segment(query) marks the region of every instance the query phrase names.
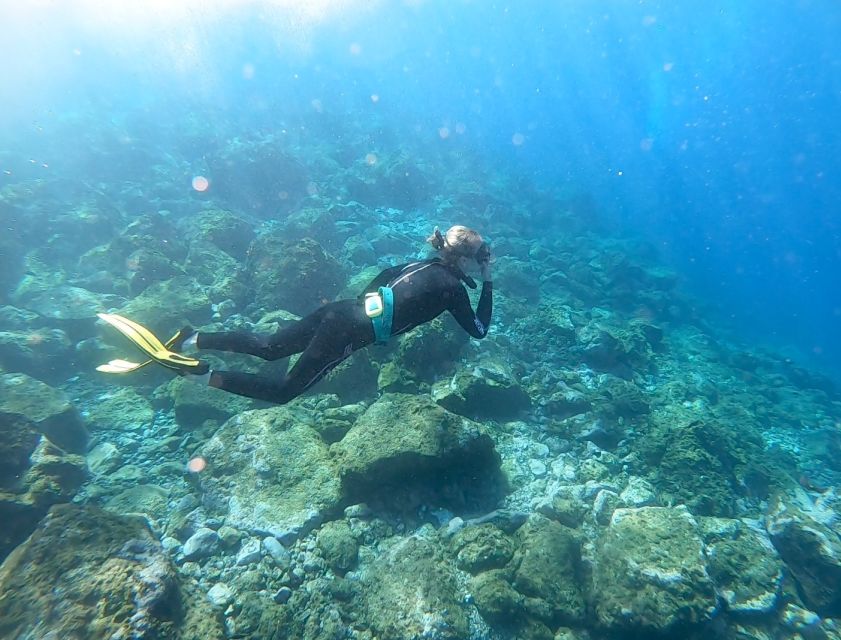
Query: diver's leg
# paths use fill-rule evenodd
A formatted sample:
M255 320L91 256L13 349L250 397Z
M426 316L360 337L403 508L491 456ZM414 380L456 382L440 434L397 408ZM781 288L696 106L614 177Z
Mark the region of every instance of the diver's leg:
M352 314L344 313L342 308L335 308L323 315L323 319L311 341L286 377L278 380L259 375L240 372L220 371L213 370L209 381L210 385L236 394L279 404L285 404L299 395L322 378L341 362L348 357L359 344L355 339L360 330L355 324L355 319Z
M326 305L311 314L288 326L281 328L274 334L268 337L248 332L198 332L196 339L196 347L200 349L207 349L250 354L266 360L277 360L304 351L313 338L327 310L330 305Z

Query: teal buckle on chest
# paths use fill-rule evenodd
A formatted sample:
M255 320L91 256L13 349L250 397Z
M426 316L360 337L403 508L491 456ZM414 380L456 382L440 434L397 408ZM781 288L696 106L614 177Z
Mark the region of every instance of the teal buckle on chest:
M365 299L365 313L371 319L374 331L375 339L375 344L386 344L391 336L393 316L393 290L389 287L380 287L376 293L367 293Z

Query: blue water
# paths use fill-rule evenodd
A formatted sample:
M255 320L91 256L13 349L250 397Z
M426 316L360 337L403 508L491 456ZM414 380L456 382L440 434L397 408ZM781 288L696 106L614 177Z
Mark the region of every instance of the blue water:
M379 122L388 129L427 139L432 144L464 144L548 189L576 188L588 192L613 230L634 234L652 243L714 314L747 343L771 345L802 361L839 375L841 358L841 287L836 286L841 258L841 191L839 114L841 110L841 9L832 1L777 3L538 2L415 2L226 3L98 7L95 3L2 3L0 54L5 61L0 132L10 141L1 163L18 177L81 171L87 179L98 172L90 131L79 130L68 140L49 135L75 113L92 113L119 128L126 113L143 120L148 132L187 111L209 132L220 119L270 131L298 113L319 109L337 118Z
M181 581L197 581L199 603L212 591L217 616L192 615L229 628L182 637L211 637L300 637L420 637L420 631L381 631L417 619L426 637L458 637L459 613L471 611L473 638L619 637L625 628L667 629L677 638L714 635L838 637L839 521L841 345L841 6L835 1L747 2L318 0L0 1L0 523L0 562L19 563L0 573L0 636L16 626L35 636L43 621L86 625L95 602L122 605L136 624ZM122 377L97 372L97 364L139 355L94 314L116 309L168 337L188 320L199 331L268 329L333 298L353 296L379 269L419 257L433 224L475 225L492 245L495 303L489 339L470 343L449 320L355 355L287 407L273 408L207 387L206 376L179 377L155 365ZM126 563L150 598L111 596L109 579L93 580L107 595L81 587L106 559ZM286 366L203 349L209 367L253 370L279 379ZM630 602L643 583L672 599L648 621L648 603L614 602L613 585ZM146 512L153 528L110 531L99 505L116 514ZM76 572L73 546L96 547L107 537L99 559ZM560 574L591 606L573 600L542 571ZM80 619L64 612L64 597L80 598ZM473 549L471 538L485 524L486 540ZM426 440L457 443L429 453ZM751 601L740 614L728 597Z

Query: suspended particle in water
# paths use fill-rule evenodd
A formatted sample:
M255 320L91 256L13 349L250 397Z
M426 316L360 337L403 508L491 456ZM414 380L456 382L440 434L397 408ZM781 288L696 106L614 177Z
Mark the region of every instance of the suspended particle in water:
M198 175L192 178L192 188L198 192L202 192L206 191L209 187L209 180L205 177L201 175Z
M255 73L255 69L254 65L250 63L247 63L243 65L242 71L242 75L244 79L250 80L254 78Z
M640 149L643 151L651 151L654 142L653 138L643 138L640 142Z
M350 54L355 56L361 54L362 50L362 48L360 44L355 42L350 44L349 48L349 52Z
M439 137L442 139L447 139L450 135L450 131L448 127L440 127L438 130Z
M663 66L663 71L666 72L670 72L673 68L675 63L671 62L665 62Z
M308 195L313 196L317 195L318 193L318 187L316 183L314 182L309 182L306 189Z
M521 133L518 132L512 135L512 143L516 146L520 146L524 144L525 140L525 136Z
M205 470L207 466L207 462L206 459L200 456L198 456L189 460L186 466L188 472L193 474L197 474Z
M373 153L368 153L365 157L365 162L370 166L372 166L376 164L378 160L377 155Z
M371 101L374 103L378 103L380 99L380 96L377 94L372 94L370 97Z
M455 129L456 133L460 135L464 134L466 130L466 126L464 123L460 122L456 124Z

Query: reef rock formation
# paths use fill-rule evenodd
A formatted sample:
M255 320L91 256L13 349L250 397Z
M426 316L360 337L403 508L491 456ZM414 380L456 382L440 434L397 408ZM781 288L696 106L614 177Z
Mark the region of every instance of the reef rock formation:
M142 518L115 515L93 507L61 505L52 508L31 537L8 557L0 568L0 636L10 638L134 638L138 640L169 638L185 640L224 638L220 624L208 605L189 594L189 589L181 586L174 567L155 536Z
M297 414L286 406L272 409L249 411L228 420L202 448L199 453L208 461L203 488L225 512L227 524L244 531L272 535L287 543L307 532L324 520L326 514L338 510L341 495L338 474L329 455L327 446L315 429L306 424L309 417L302 412Z
M31 421L41 433L50 439L52 443L72 453L82 453L86 452L88 435L85 425L76 409L63 392L24 374L1 374L0 379L0 412L21 416Z
M376 496L391 504L390 496L404 495L408 491L425 491L433 502L448 502L452 508L465 508L465 500L474 502L473 506L486 501L493 505L500 495L502 487L499 458L491 439L479 424L446 411L426 397L397 393L384 395L361 415L345 437L330 448L341 475L343 493L351 500L372 500Z
M598 623L612 632L643 632L651 634L670 632L709 620L718 609L715 589L704 562L703 543L697 522L686 508L643 507L638 509L616 509L609 525L598 542L593 569L593 598Z

